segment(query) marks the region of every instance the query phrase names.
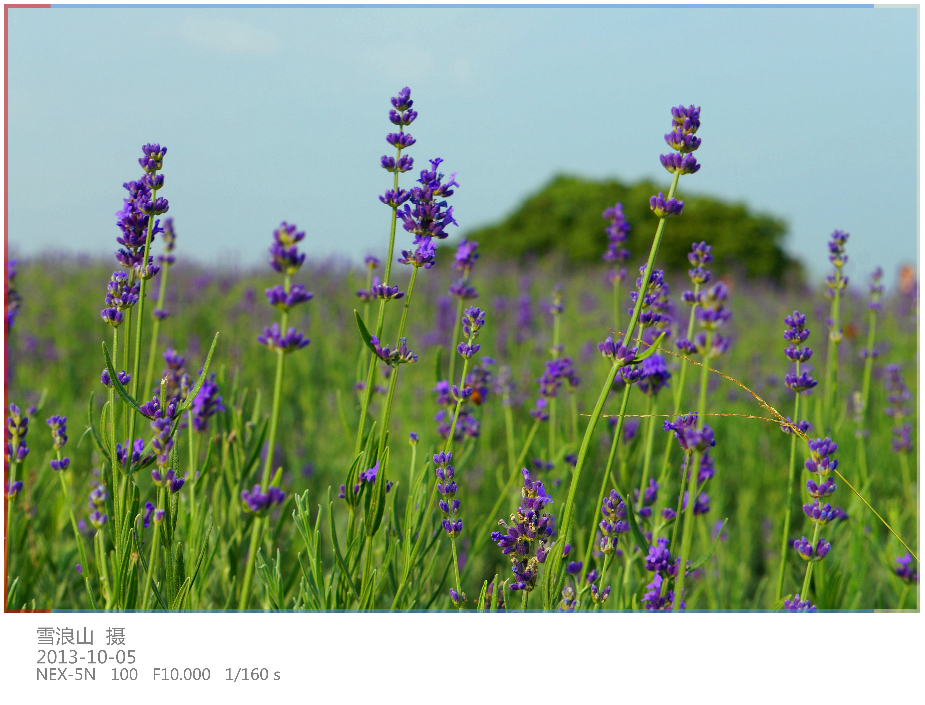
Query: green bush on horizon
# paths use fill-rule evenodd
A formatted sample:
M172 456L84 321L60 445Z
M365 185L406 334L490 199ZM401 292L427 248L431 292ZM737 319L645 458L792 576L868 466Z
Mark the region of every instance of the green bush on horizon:
M618 202L623 203L625 215L632 228L626 245L636 259L647 247L647 239L657 226L657 219L650 209L649 200L660 188L648 180L628 185L615 180L595 181L569 175L557 175L538 192L530 196L502 222L467 232L466 237L480 242L480 250L486 256L513 259L531 255L542 256L555 251L563 252L572 262L598 262L606 248L605 222L601 212ZM786 254L781 245L788 228L783 220L770 215L753 213L745 204L724 202L714 198L681 193L677 196L684 201L684 218L672 219L659 253L659 262L672 272L689 268L687 257L692 241L706 240L712 244L715 261L712 267L718 272L736 272L752 279L766 279L779 284L785 279L803 283L803 265Z

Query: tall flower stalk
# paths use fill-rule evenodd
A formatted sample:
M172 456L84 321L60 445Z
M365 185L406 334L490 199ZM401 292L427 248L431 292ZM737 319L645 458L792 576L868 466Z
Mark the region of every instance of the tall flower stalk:
M794 415L790 420L803 434L808 428L808 423L799 421L801 395L816 386L817 382L805 371L801 373L801 364L811 358L813 351L807 346L798 347L805 343L811 332L805 326L806 316L795 310L792 315L785 317L784 322L788 327L783 338L791 344L785 350L786 357L795 364L795 373L788 373L785 378L786 385L795 392ZM782 423L781 429L791 435L791 445L788 469L788 483L781 543L781 554L775 601L779 601L782 597L787 558L796 467L796 446L798 435L790 426Z
M628 238L628 234L631 228L624 216L623 209L623 204L618 202L611 208L606 209L602 214L603 218L609 221L605 231L608 241L608 247L603 256L604 261L612 263L615 267L607 272L607 281L611 285L614 311L614 326L616 330L620 330L620 311L619 296L620 288L626 276L625 262L630 258L630 252L623 246Z
M385 140L396 149L396 157L383 155L380 161L382 168L393 174L393 186L378 198L391 209L390 226L390 237L387 257L385 262L384 283L388 285L391 273L399 208L411 198L411 193L399 187L399 174L409 171L413 168L413 158L407 155L402 155L402 151L412 146L416 141L412 135L403 130L416 119L418 112L412 109L413 101L410 97L410 89L406 86L391 101L393 107L389 113L390 122L399 128L397 133L389 133ZM359 454L362 447L367 412L375 385L376 364L375 357L372 353L369 360L366 383L362 399L355 446L355 455ZM387 300L381 300L375 330L375 337L381 338ZM431 261L429 267L433 264L431 252Z
M282 491L278 489L279 478L271 477L278 426L286 355L305 347L311 342L293 327L289 327L289 315L290 309L309 300L314 296L300 284L291 284L291 278L301 267L305 259L305 254L298 251L298 244L304 237L305 233L296 231L296 226L283 222L274 233L274 242L269 251L271 256L269 262L272 268L283 275L283 284L267 289L265 293L270 304L280 310L280 322L265 329L257 339L277 356L274 390L267 442L267 453L260 484L249 491L243 489L241 497L246 510L255 514L245 573L238 605L238 609L246 609L256 560L256 553L261 540L267 514L285 499Z
M442 526L445 532L451 539L452 557L456 586L455 591L451 592L451 599L456 607L461 608L467 599L461 588L456 541L462 530L463 524L461 519L456 519L460 506L460 501L455 498L456 484L453 479L454 469L448 464L452 459L452 450L456 426L463 403L473 395L473 388L465 384L469 362L472 356L478 352L481 346L474 342L485 322L485 312L475 306L465 310L463 318L463 331L467 340L459 344L456 351L465 359L459 385L453 384L451 390L456 403L452 425L448 434L443 452L434 456L435 472L438 481L437 490L442 496L439 505L444 515Z
M680 106L672 109L672 131L665 135L666 143L677 152L663 157L663 165L674 175L666 198L660 193L650 199L650 207L659 219L642 280L642 290L646 288L656 259L668 217L681 214L684 203L675 199L674 195L681 175L695 172L700 167L691 153L700 147L701 141L695 134L700 126L700 108ZM562 517L560 538L556 542L569 543L576 493L595 428L618 370L633 361L635 355L626 355L627 344L631 343L645 298L639 296L620 346L611 346L618 350L622 349L624 354L611 356L611 367L589 420L579 451ZM546 574L553 576L552 580L558 580L558 569L562 559L560 551L553 551L551 570ZM548 605L556 589L553 584L544 596L544 605ZM619 436L622 432L624 417L619 416L615 432Z
M868 305L869 317L867 345L861 351L861 356L864 360L864 367L862 389L855 393L855 418L856 426L855 433L858 443L858 462L862 483L866 485L868 481L868 468L866 450L866 438L868 434L866 427L866 421L869 402L870 381L872 376L873 363L879 354L875 344L877 317L882 308L880 300L883 290L882 280L883 272L878 266L870 276L869 289L871 299Z
M462 322L463 308L467 301L477 298L478 294L475 288L469 284L469 280L476 261L480 257L477 251L478 242L463 239L458 245L452 266L461 272L462 276L451 285L449 293L458 299L451 341L455 341L459 334L459 329ZM454 382L455 356L450 356L448 379Z
M843 337L840 318L841 291L848 285L848 278L843 276L843 269L848 260L844 249L850 234L837 230L832 233L828 246L830 253L829 258L834 267L834 273L826 277L827 294L832 300L829 324L830 329L827 355L823 405L823 416L828 429L833 428L836 419L839 355L838 349Z
M903 380L899 364L890 364L885 367L886 377L885 382L888 405L883 412L891 418L895 425L892 429L892 450L899 456L904 495L908 502L914 500L908 457L912 449L912 425L904 420L911 415L910 409L904 405L912 398L911 392Z
M677 346L683 350L694 336L694 328L700 303L701 287L710 282L712 273L705 266L713 261L712 247L704 241L699 243L692 243L692 251L687 255L692 268L687 272L693 284L693 289L682 293L682 302L691 307L685 336L678 338ZM682 405L689 360L683 358L674 392L673 416L678 416L681 412ZM673 445L670 435L666 441L659 476L659 482L664 483L667 477L671 452Z
M839 462L832 457L837 449L837 445L828 438L808 441L810 456L805 462L806 469L816 476L817 480L809 479L805 485L813 504L803 504L803 511L813 523L813 533L811 542L804 537L794 543L794 550L807 562L805 576L800 594L804 600L808 600L810 583L815 563L825 558L832 545L820 536L821 527L839 517L837 510L827 503L822 506L822 501L833 494L837 488L832 474L837 468Z
M153 323L150 346L143 390L145 396L152 391L153 376L161 321L170 315L164 308L164 303L169 269L175 262L175 258L172 253L175 247L175 241L176 237L173 225L173 218L166 218L164 222L162 237L164 244L164 254L157 257L161 267L161 273L156 307L152 310Z

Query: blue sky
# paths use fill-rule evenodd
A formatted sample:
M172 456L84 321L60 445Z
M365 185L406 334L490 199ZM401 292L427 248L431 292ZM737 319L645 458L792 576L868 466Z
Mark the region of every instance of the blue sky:
M391 180L377 165L387 146L389 97L408 84L420 116L409 131L419 140L409 151L419 166L439 155L462 186L453 198L460 233L503 218L558 173L630 181L646 177L668 185L670 178L659 164L673 104L702 106L700 173L682 178L680 191L730 199L787 219L791 231L786 246L819 277L828 269L825 242L834 228L850 231L848 272L858 283L877 263L891 282L899 262L917 262L918 10L905 8L389 8L81 8L9 9L9 236L11 252L25 255L49 249L106 255L115 249L114 213L122 206L122 182L139 177L140 145L150 141L167 145L165 190L178 233L177 256L207 263L249 265L262 261L274 228L284 219L305 230L309 256L385 254L389 211L377 200Z

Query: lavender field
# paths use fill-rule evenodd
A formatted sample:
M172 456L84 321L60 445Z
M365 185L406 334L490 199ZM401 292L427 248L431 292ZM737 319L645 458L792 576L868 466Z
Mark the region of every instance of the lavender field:
M458 238L452 196L459 185L451 164L426 159L411 136L417 112L407 88L391 100L382 170L382 246L361 264L313 259L311 224L267 223L268 265L237 272L193 265L174 254L174 243L197 237L169 213L172 175L167 147L148 143L112 190L114 259L48 256L9 262L7 287L6 604L8 608L172 610L176 609L562 611L770 610L783 611L918 609L918 285L911 269L886 289L877 262L864 263L865 276L844 277L852 242L836 221L817 237L818 260L830 262L826 282L775 285L714 268L710 231L690 243L689 273L664 271L657 252L684 211L684 189L696 176L700 107L665 109L664 187L650 199L658 225L645 252L625 249L629 223L619 202L600 214L607 245L597 266L574 266L562 254L514 261L480 257L478 242Z

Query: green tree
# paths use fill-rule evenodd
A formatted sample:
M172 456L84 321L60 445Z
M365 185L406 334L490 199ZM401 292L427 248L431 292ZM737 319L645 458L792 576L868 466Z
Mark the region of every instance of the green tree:
M560 174L540 191L530 197L511 215L501 223L469 232L465 236L480 242L480 252L496 257L519 258L531 253L540 256L558 251L574 262L599 262L606 247L605 223L601 212L618 202L623 203L625 216L632 227L627 245L635 259L646 249L658 220L650 210L649 200L660 188L647 180L628 186L616 181L592 181ZM714 270L739 272L750 278L763 278L780 283L784 277L802 279L802 266L785 253L780 244L786 232L786 222L773 216L752 213L744 204L728 203L704 196L684 196L684 214L670 222L659 255L659 262L670 270L684 270L689 267L687 257L692 242L704 240L713 246Z

